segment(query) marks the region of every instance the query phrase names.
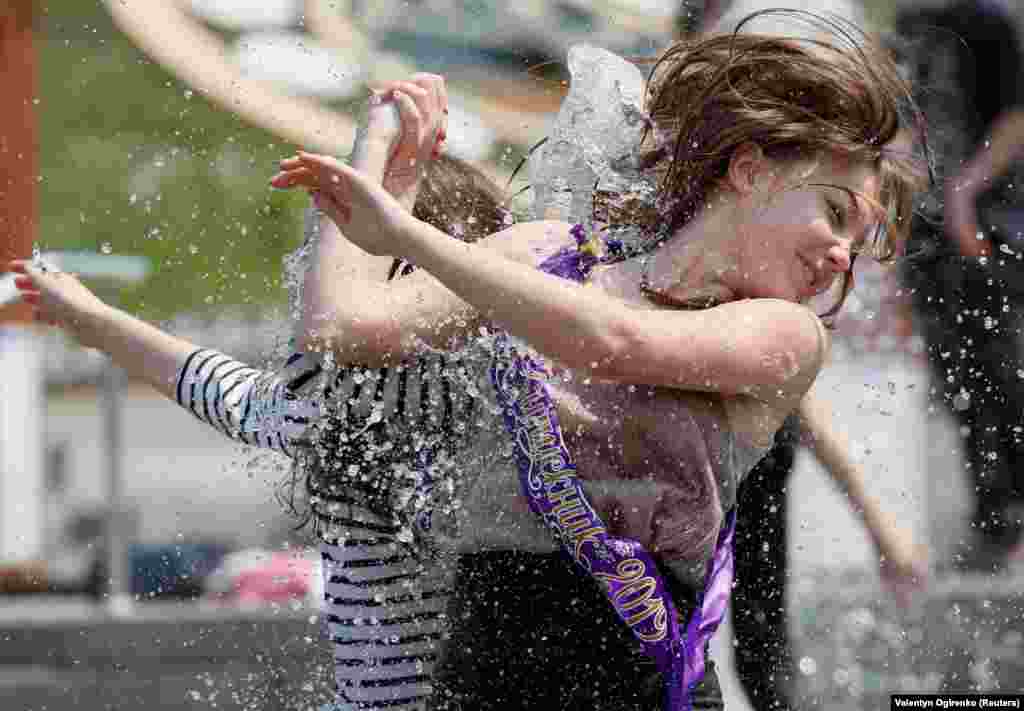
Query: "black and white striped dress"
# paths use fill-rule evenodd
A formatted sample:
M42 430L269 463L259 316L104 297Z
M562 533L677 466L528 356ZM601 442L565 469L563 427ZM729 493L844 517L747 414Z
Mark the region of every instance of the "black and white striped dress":
M338 708L408 710L425 708L444 627L444 611L451 588L448 568L425 554L434 535L444 535L436 515L454 488L451 454L463 439L477 409L473 379L454 355L427 354L410 364L375 370L351 367L331 369L319 356L296 353L279 373L256 370L213 350L200 349L191 354L179 375L176 400L194 415L233 439L280 452L308 469L308 490L323 562L326 626L333 645Z

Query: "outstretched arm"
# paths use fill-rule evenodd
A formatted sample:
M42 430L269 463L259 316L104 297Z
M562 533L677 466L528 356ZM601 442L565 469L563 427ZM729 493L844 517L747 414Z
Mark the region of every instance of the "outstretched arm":
M923 585L928 569L927 550L913 543L911 536L882 507L876 498L867 493L862 470L851 458L849 443L834 427L827 405L810 393L802 401L799 412L809 437L809 445L819 461L847 497L851 507L861 518L880 556L880 568L883 580L902 596L910 589Z
M9 270L21 275L15 280L24 300L33 305L39 319L64 329L84 346L98 349L106 353L133 378L147 383L228 437L253 445L272 449L290 456L294 440L305 430L310 418L319 412L315 400L297 398L293 388L320 372L316 359L306 356L291 360L281 372L272 372L251 368L218 352L201 348L190 342L167 333L98 299L71 274L44 272L27 261L10 263Z
M351 168L327 157L302 154L298 160L310 168L309 176L321 205L368 253L404 255L423 268L485 318L492 319L549 356L574 369L622 381L754 396L775 402L782 400L795 404L814 380L827 348L827 337L819 320L805 307L783 301L758 299L730 303L702 311L670 311L639 308L594 289L584 289L488 249L491 240L471 245L456 242L428 225L412 218L389 196ZM349 356L359 362L374 361L387 355L387 348L401 346L401 340L386 324L395 312L386 303L377 318L365 325ZM544 238L550 223L531 223L506 230L502 235L519 235L523 242ZM273 177L275 186L289 181L288 172ZM557 239L548 236L547 245L557 244Z
M15 281L23 300L34 307L37 319L62 329L84 346L105 352L132 377L146 382L173 400L178 372L197 346L185 340L171 335L100 300L73 275L61 272L46 271L26 260L17 260L9 263L8 270L19 275Z

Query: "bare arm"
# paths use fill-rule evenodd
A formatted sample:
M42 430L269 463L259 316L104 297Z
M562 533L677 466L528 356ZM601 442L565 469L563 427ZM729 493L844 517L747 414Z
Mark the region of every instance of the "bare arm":
M383 185L410 213L414 205L425 165L439 152L446 130L447 97L444 78L431 74L415 74L409 81L391 82L381 88L369 103L365 125L357 131L350 160L353 167L365 173L370 180ZM350 303L361 292L384 280L391 262L390 257L372 256L345 238L338 226L322 212L317 211L316 236L311 264L304 277L302 315L297 327L296 340L301 351L319 345L321 331L328 327L337 305Z
M407 214L392 197L350 167L328 157L300 153L297 169L275 175L273 185L303 184L303 171L324 188L318 195L322 207L367 251L378 254L401 254L420 266L487 320L492 320L547 355L574 369L620 381L749 396L794 408L817 375L829 343L821 322L805 307L781 300L757 299L734 302L702 311L646 310L595 289L586 289L535 269L536 254L524 264L493 248L496 239L526 244L537 241L546 245L545 253L568 240L569 226L563 223L530 223L513 227L481 243L462 244ZM394 300L381 302L343 324L351 335L345 360L369 364L399 355L406 334L400 326L408 322ZM429 320L418 327L422 333L451 325ZM469 322L455 325L473 328Z
M298 350L308 350L317 342L319 334L330 321L338 304L350 303L360 292L384 281L391 258L371 256L348 240L334 222L321 211L315 209L312 218L315 222L309 265L303 277L301 315L295 326L295 338ZM388 154L387 146L362 152L368 174L378 181L382 178Z
M850 445L844 436L835 429L827 404L810 393L803 399L799 411L809 437L809 444L816 457L848 499L852 510L859 515L880 555L883 575L919 585L927 569L926 551L912 542L910 536L880 504L878 500L867 492L862 470L850 457Z
M291 359L282 370L274 372L251 368L222 354L168 334L141 320L101 302L72 275L40 271L23 260L10 264L11 271L21 274L16 281L24 299L35 306L36 312L41 319L64 329L84 346L98 349L106 353L133 378L145 382L227 437L292 456L294 440L301 435L311 418L319 413L315 392L300 397L292 388L320 372L315 357L305 356Z
M574 369L622 381L777 399L780 394L804 393L818 372L828 342L819 320L806 308L778 300L751 300L731 303L701 311L644 310L594 289L586 289L513 260L485 246L464 245L436 238L428 226L406 218L401 226L406 253L480 313L497 322L544 353ZM535 223L506 231L513 235L521 231L523 242L552 227Z
M439 348L456 347L467 334L477 331L486 321L480 313L428 272L423 269L390 283L364 282L357 288L350 289L345 299L336 300L319 325L314 342L318 348L334 351L336 363L357 363L371 367L388 364L415 355L422 345ZM544 231L518 229L514 228L477 242L482 247L505 255L508 259L532 265L537 252L547 239ZM544 223L549 230L568 234L566 224Z
M355 295L347 310L336 312L332 330L347 335L333 346L342 361L376 365L405 357L419 340L442 347L451 339L475 329L482 320L494 320L541 351L572 368L623 381L737 394L763 395L767 399L803 393L814 379L828 342L818 318L802 306L774 300L746 300L698 312L644 310L593 289L587 289L535 270L536 246L570 242L566 223L548 222L519 225L471 246L443 237L432 240L430 247L410 246L406 253L431 274L420 273L388 286ZM434 229L410 219L411 229Z

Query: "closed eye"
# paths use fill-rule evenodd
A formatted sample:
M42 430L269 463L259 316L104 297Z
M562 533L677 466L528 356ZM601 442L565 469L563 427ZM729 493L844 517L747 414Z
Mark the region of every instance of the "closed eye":
M833 226L837 231L841 231L844 229L846 222L846 216L845 212L841 206L831 200L827 200L827 204L831 214Z

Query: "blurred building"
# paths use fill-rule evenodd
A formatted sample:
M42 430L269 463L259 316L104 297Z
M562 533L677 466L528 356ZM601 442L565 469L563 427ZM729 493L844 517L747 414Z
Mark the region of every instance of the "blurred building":
M6 569L4 588L36 587L38 575L23 576L18 571L31 570L43 554L43 445L41 348L35 331L28 322L28 309L21 305L0 307L0 566ZM35 111L36 65L33 32L34 1L10 0L0 10L0 64L5 68L0 83L7 107L0 116L0 262L30 254L35 235L36 215L37 132Z

